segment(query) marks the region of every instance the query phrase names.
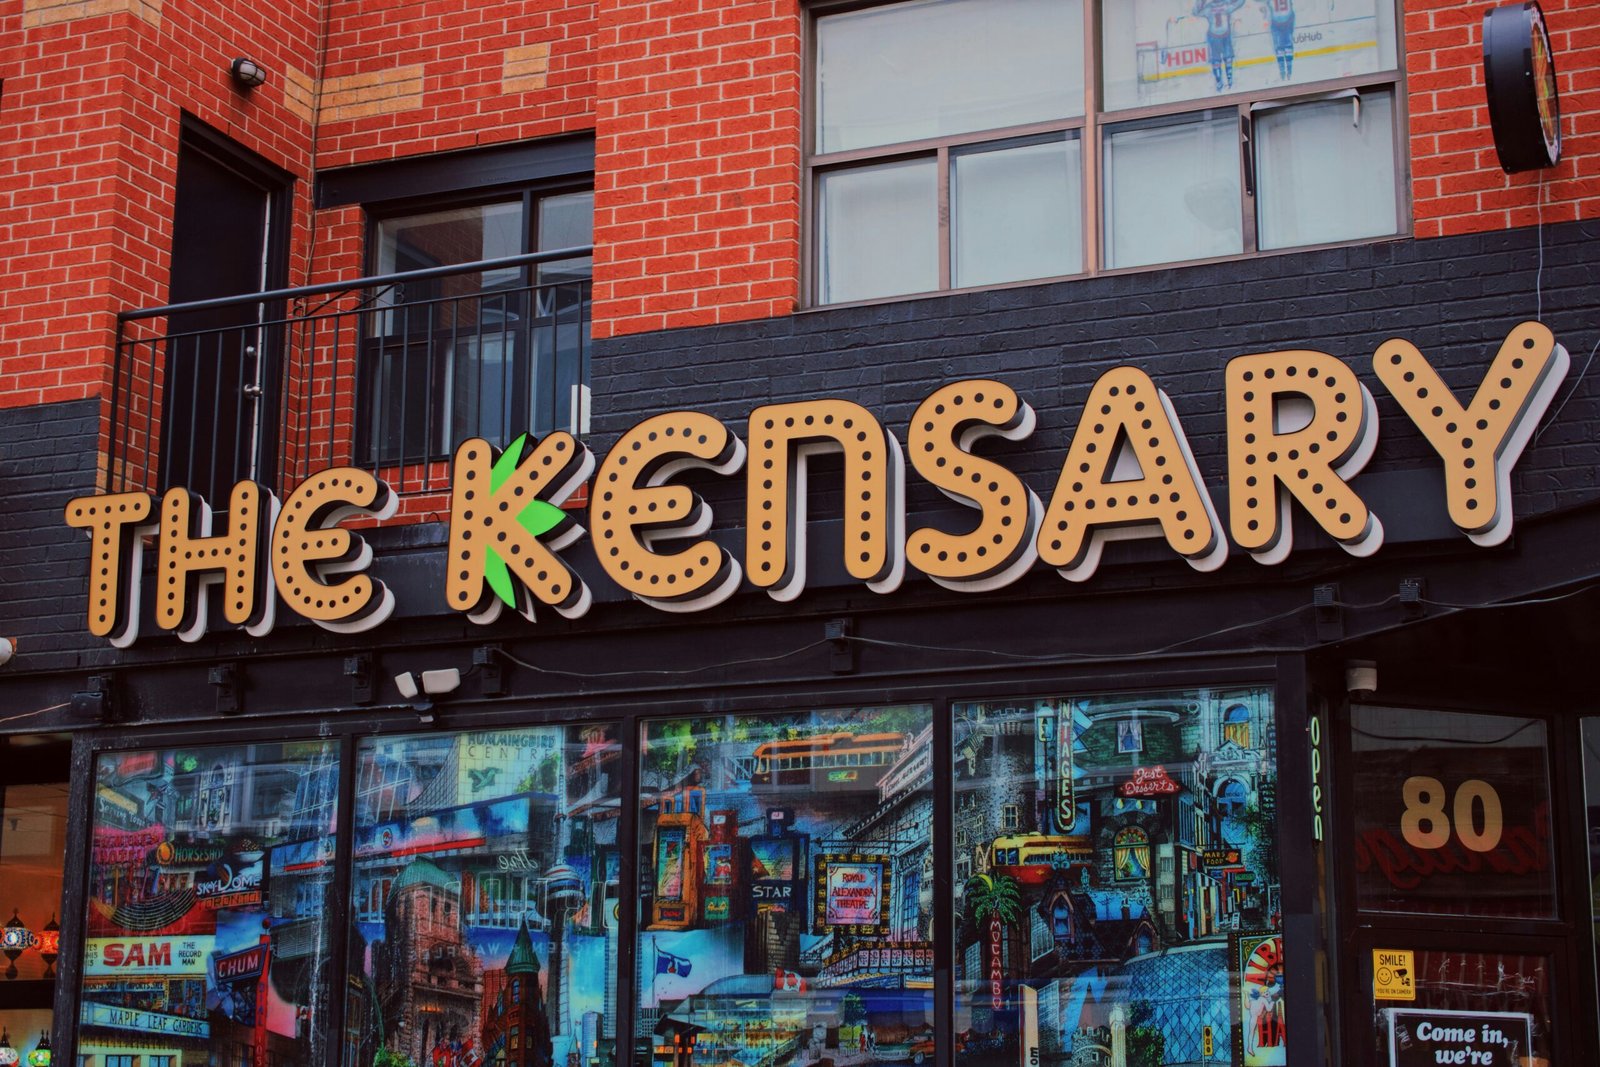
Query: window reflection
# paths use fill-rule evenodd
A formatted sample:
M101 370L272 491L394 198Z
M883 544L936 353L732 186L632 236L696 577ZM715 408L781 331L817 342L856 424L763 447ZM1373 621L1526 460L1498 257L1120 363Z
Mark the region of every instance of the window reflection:
M1584 783L1586 798L1586 832L1589 854L1591 920L1596 949L1597 968L1600 968L1600 719L1590 718L1582 721Z
M1434 710L1358 706L1352 708L1353 785L1352 790L1358 905L1369 910L1445 914L1555 917L1557 904L1550 835L1550 794L1545 724L1535 719Z
M346 1067L467 1067L481 1063L518 1067L612 1062L615 1039L618 757L614 726L592 724L370 739L359 748L352 898L356 905L345 1049Z
M718 1064L923 1063L933 1053L931 831L933 810L930 712L924 706L663 721L645 725L641 753L641 878L638 1061L653 1064Z
M1277 779L1270 692L1259 689L1103 696L956 706L954 730L955 934L955 1045L958 1063L1195 1063L1228 1059L1229 1036L1240 1032L1242 1064L1286 1063L1275 807Z
M256 1063L322 1065L328 933L325 918L332 879L338 776L338 746L331 741L159 749L101 755L97 763L78 1047L81 1056L147 1056L146 1062L233 1062L237 1053Z

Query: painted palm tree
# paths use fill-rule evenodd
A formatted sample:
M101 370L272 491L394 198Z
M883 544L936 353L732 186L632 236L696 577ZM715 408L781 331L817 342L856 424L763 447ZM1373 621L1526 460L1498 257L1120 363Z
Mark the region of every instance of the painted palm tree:
M1006 875L993 876L988 874L979 874L970 879L965 887L968 901L974 920L979 923L988 922L992 925L1015 925L1021 915L1022 903L1016 880Z
M1003 963L1001 956L1004 939L1004 927L1016 925L1021 917L1023 906L1016 880L1006 875L979 874L970 879L965 888L974 923L988 925L989 973L995 977L1002 973ZM999 980L992 981L992 1006L998 1011L1003 1005L1003 996Z

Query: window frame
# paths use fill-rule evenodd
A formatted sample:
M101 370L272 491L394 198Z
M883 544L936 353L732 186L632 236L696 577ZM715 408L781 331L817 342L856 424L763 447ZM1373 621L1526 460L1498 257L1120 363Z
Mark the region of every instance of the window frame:
M1352 1057L1366 1054L1376 1021L1365 1010L1372 1001L1372 951L1379 947L1404 944L1420 951L1545 955L1551 963L1551 982L1546 1001L1552 1026L1547 1039L1552 1064L1579 1059L1592 1035L1593 949L1585 944L1591 937L1591 900L1584 827L1586 804L1580 765L1559 755L1564 745L1582 745L1581 723L1591 714L1537 695L1469 694L1454 686L1402 684L1383 694L1341 703L1326 717L1325 742L1331 767L1329 803L1336 812L1353 808L1356 802L1355 706L1376 707L1426 713L1439 712L1538 722L1544 730L1545 785L1551 818L1549 839L1553 909L1548 916L1490 916L1375 909L1362 906L1356 877L1356 833L1353 819L1333 820L1326 841L1337 869L1345 874L1332 883L1335 908L1347 918L1347 948L1329 997L1345 1006L1338 1023L1340 1038Z
M370 335L364 324L357 363L352 444L358 465L373 469L390 469L449 460L454 447L447 442L455 433L455 398L450 381L455 361L465 358L460 352L432 354L433 365L422 368L426 386L422 398L407 397L399 431L390 426L381 434L371 415L380 398L383 356L394 346L422 345L425 359L442 329L379 331L385 339ZM538 251L540 222L539 208L542 201L565 195L595 192L594 174L589 172L363 203L363 273L370 278L379 274L380 228L384 222L436 212L517 203L523 215L518 256ZM511 331L508 350L500 355L510 367L515 396L511 408L512 423L525 422L531 431L540 417L533 409L533 353L528 351L524 331ZM591 299L581 300L578 380L586 387ZM521 266L513 295L527 291L529 300L539 284L537 266ZM385 311L378 310L366 322L381 322ZM421 447L413 451L409 437L420 436ZM393 312L406 306L402 299L387 307ZM482 290L480 295L492 295L494 290ZM472 358L484 359L482 351Z
M652 720L737 715L782 716L804 711L918 704L931 706L932 731L927 750L933 767L961 757L951 738L952 708L957 703L1033 700L1041 693L1137 694L1195 685L1223 689L1266 687L1273 694L1280 760L1291 760L1299 754L1288 711L1302 682L1300 668L1257 655L1160 664L1135 677L1122 667L1059 668L998 680L963 675L904 686L864 679L821 693L782 683L739 694L732 705L708 693L680 694L669 700L633 691L557 699L469 700L451 712L448 732L612 723L624 739ZM205 747L330 738L340 746L340 797L334 866L333 929L344 936L354 920L353 879L354 814L361 782L356 755L363 740L390 742L420 733L415 716L336 702L320 714L269 721L208 719L202 741L193 721L161 720L77 732L71 739L75 767L90 765L101 754L173 746ZM637 855L643 827L636 808L640 771L637 751L624 743L618 773L623 787L618 862L617 1030L638 1025L638 1005L630 977L640 964L635 951L642 927L636 912ZM949 775L934 773L931 852L936 887L963 857L952 843L957 798ZM83 923L68 925L60 961L63 989L56 1002L58 1018L77 1018L80 1002ZM951 895L935 892L932 906L935 968L949 971L951 951ZM936 1047L954 1063L953 1003L948 987L936 984L933 1001ZM1296 818L1297 803L1287 795L1280 801L1276 834L1285 847L1309 836L1309 821ZM71 779L79 828L86 843L96 775L92 773ZM87 864L69 872L62 915L86 910ZM341 1057L349 1051L343 1039L346 1000L330 997L331 1051ZM1281 871L1285 901L1308 899L1309 868ZM1291 1029L1291 1049L1311 1049L1311 1029ZM78 1053L70 1028L57 1047L59 1059ZM343 975L343 950L335 947L331 980L336 986ZM1290 992L1291 1009L1311 988L1296 985ZM617 1067L629 1060L619 1053Z
M827 153L817 151L818 22L825 17L875 7L892 7L907 0L818 0L803 7L801 137L801 313L1099 277L1107 277L1408 239L1413 236L1404 14L1404 0L1393 0L1394 66L1387 70L1252 91L1240 91L1115 111L1102 111L1101 4L1118 0L1083 0L1084 106L1081 116ZM1396 231L1389 234L1263 250L1258 247L1255 184L1255 114L1261 110L1343 96L1352 92L1392 92ZM1239 174L1242 252L1118 267L1106 267L1103 167L1106 129L1127 123L1232 108L1240 121ZM1076 273L960 287L951 285L953 235L950 158L952 150L1063 132L1080 140L1080 200L1083 270ZM822 175L856 166L934 157L937 167L938 289L827 303L821 301L820 183Z

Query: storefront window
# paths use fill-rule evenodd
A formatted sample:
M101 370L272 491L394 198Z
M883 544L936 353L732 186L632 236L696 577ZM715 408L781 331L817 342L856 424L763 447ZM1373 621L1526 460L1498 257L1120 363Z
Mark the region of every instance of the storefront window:
M350 954L353 971L347 992L345 1067L466 1067L480 1063L520 1067L613 1063L616 1031L619 755L614 725L589 724L368 739L359 748L351 899L356 912Z
M1352 802L1358 907L1372 911L1538 918L1556 918L1557 894L1551 853L1550 798L1546 727L1540 720L1448 711L1360 706L1352 707Z
M642 730L641 775L638 1063L666 1067L692 1063L922 1063L933 1058L933 1020L931 716L927 707L821 711L769 716L741 715L650 722Z
M317 1065L325 1063L328 892L332 877L338 781L338 745L330 740L216 747L184 747L104 754L97 760L78 1050L93 1063L119 1056L172 1057L169 1062L235 1062L239 1053L254 1064Z
M1600 968L1600 719L1590 718L1582 721L1583 760L1586 816L1585 823L1589 857L1590 891L1590 913L1596 952L1597 968Z
M0 821L0 886L5 889L0 920L0 950L6 959L0 993L8 1001L0 1011L0 1062L26 1062L26 1056L42 1047L47 1048L54 1015L50 1008L60 941L59 910L63 886L62 859L67 850L66 828L69 797L67 782L5 784ZM36 754L23 750L12 755L26 759ZM21 766L11 766L11 774L27 773Z
M1005 1063L1287 1063L1275 814L1277 775L1270 690L1191 691L956 705L954 728L954 831L967 845L956 849L955 1012L956 1060L972 1066Z
M1435 1064L1477 1064L1486 1067L1522 1067L1551 1064L1551 962L1548 956L1444 950L1420 950L1405 956L1415 967L1414 998L1402 1003L1375 1002L1378 1062L1395 1067L1430 1067Z

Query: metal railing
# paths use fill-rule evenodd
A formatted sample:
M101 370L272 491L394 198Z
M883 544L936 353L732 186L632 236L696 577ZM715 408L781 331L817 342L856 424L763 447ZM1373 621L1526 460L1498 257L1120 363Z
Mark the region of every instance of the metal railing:
M476 435L502 445L523 431L585 430L588 416L589 247L577 247L123 312L119 314L109 406L106 490L159 492L176 485L201 493L215 509L224 509L235 481L256 480L282 496L316 471L346 464L379 472L402 494L438 492L448 487L448 458L457 442Z

